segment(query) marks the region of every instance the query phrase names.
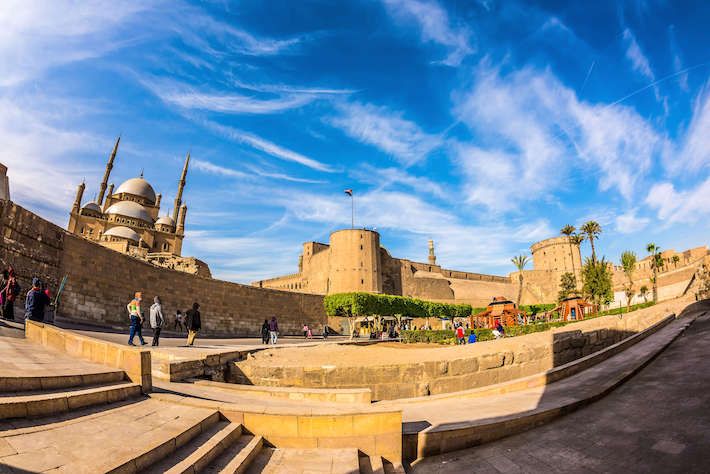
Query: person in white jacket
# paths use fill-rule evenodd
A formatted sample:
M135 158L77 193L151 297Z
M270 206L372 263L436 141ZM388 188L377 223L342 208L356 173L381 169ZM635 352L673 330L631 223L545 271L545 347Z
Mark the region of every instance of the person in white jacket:
M164 316L163 315L161 302L159 296L155 296L153 305L150 308L150 324L153 331L153 335L152 346L158 346L161 329L165 322Z

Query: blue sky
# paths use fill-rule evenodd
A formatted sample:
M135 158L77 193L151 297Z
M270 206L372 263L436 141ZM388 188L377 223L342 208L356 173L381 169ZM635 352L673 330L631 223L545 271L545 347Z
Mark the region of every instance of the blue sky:
M598 248L613 261L627 248L641 254L648 241L679 250L708 243L710 207L710 98L709 3L700 1L554 2L406 0L189 2L173 1L113 2L107 1L4 1L0 7L0 161L9 166L13 200L64 226L77 184L87 178L87 199L94 196L115 136L123 138L112 179L117 184L142 170L170 206L186 151L191 150L193 161L185 197L189 208L185 254L206 259L217 277L244 282L295 271L302 241L326 241L331 231L350 225L350 204L343 189L355 190L356 226L376 227L393 256L426 260L428 238L435 239L440 264L448 268L505 274L513 270L510 256L527 250L533 241L556 235L564 224L597 219L604 229Z

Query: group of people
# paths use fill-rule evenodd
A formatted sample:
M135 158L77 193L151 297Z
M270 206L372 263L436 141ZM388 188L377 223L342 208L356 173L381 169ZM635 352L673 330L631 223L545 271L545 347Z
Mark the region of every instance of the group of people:
M264 344L271 343L269 344L275 345L278 339L279 330L276 316L272 316L271 320L264 320L261 330L262 342Z
M47 289L41 279L33 276L31 289L25 294L25 309L24 318L39 322L43 322L45 318L45 310L52 304L49 289ZM16 302L20 296L22 290L13 267L8 265L8 268L2 271L0 282L0 311L3 319L8 320L15 320L14 309Z
M141 345L147 345L142 335L142 328L145 318L142 308L142 292L136 292L133 299L128 303L127 308L130 324L128 345L135 346L134 339L137 335ZM201 329L201 315L199 309L200 306L196 301L191 308L183 314L180 310L177 310L175 318L175 329L179 325L182 330L183 324L188 330L187 346L193 346L197 334ZM153 335L152 346L159 346L160 334L167 321L164 315L162 304L160 297L156 295L153 300L153 304L149 307L149 323L153 331Z
M477 337L475 332L472 328L467 340L465 336L466 332L462 323L456 323L454 326L454 332L457 340L457 344L462 345L467 343L470 344L477 342ZM492 331L492 333L496 339L500 338L505 337L505 331L500 321L496 321L496 327Z

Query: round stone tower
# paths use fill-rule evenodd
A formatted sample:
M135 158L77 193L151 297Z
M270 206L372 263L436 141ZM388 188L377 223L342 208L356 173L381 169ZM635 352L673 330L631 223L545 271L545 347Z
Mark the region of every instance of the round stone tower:
M328 294L356 291L382 293L382 277L380 257L380 241L378 232L369 230L348 229L333 232L330 236L330 264Z
M533 259L533 269L561 272L573 272L578 273L581 268L581 257L579 247L570 243L567 236L561 236L543 240L533 244L531 248Z

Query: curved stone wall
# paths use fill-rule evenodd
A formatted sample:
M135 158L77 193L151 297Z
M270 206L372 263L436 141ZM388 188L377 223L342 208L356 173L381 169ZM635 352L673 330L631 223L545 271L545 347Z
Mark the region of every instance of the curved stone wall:
M128 326L126 306L136 291L143 291L146 302L151 302L154 295L161 296L168 319L172 320L176 309L188 310L196 300L201 306L203 335L232 337L258 335L264 319L277 316L282 334L299 334L305 322L316 332L320 332L326 320L322 296L260 288L207 278L155 266L135 258L113 251L95 243L68 233L63 229L8 201L1 201L0 205L2 240L0 244L0 259L3 267L11 263L17 270L22 287L28 290L32 276L39 276L49 283L51 292L55 291L63 275L68 275L67 285L62 296L59 317L102 326ZM16 318L23 313L18 301Z
M308 349L282 348L272 355L267 351L255 354L254 358L234 363L231 382L259 385L316 388L370 388L373 400L386 400L417 397L462 391L508 381L543 372L596 352L653 325L674 311L679 312L683 304L672 306L660 304L622 317L608 316L580 322L545 332L464 346L419 349L413 348L391 349L387 361L387 355L367 356L356 351L378 350L377 346L348 348L338 359L325 363L314 354L309 357L311 363L301 365L290 363L288 359L298 360L298 355L289 351L303 351ZM367 359L376 359L375 363L363 363Z

